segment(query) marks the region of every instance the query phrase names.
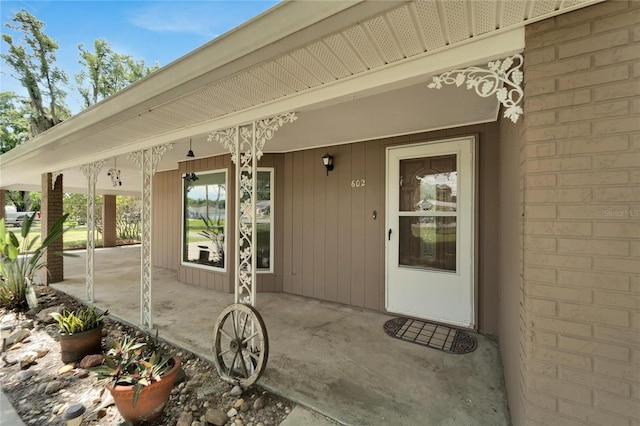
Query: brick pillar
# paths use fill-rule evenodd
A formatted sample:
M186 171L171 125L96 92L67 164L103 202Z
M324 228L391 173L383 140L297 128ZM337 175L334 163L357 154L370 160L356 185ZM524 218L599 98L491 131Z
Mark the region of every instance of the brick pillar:
M6 198L6 194L5 190L0 190L0 219L3 218L5 218L5 212Z
M640 279L640 82L640 20L640 1L612 1L601 3L527 26L525 58L525 132L522 153L523 163L524 225L522 268L523 274L522 332L524 421L524 425L614 425L640 425Z
M42 189L41 211L42 215L41 222L41 241L47 237L50 228L63 214L63 194L62 190L63 184L63 176L59 175L52 190L52 173L47 173L42 175ZM57 253L62 252L63 248L63 239L61 238L49 246L44 257L46 262L48 271L42 279L45 284L56 283L64 280L64 266L63 257Z
M103 195L102 219L103 245L105 247L115 247L117 242L116 221L116 195Z

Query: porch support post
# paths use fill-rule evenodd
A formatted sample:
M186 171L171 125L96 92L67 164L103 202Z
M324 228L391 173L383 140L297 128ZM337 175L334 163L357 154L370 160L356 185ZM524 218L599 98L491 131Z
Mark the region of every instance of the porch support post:
M41 177L41 232L40 241L44 241L49 234L53 224L63 216L63 176L59 173L44 173ZM63 237L52 243L45 251L45 259L47 266L46 270L40 275L41 282L45 284L60 282L64 280L64 258L56 253L63 252Z
M116 195L108 195L104 194L102 198L103 202L102 213L102 227L103 247L115 247L117 244L116 201Z
M95 229L95 189L98 176L101 169L106 164L106 160L100 160L95 162L83 165L80 168L87 179L87 228L86 259L86 296L88 304L93 304L94 300L94 269Z
M157 165L165 153L173 148L173 143L157 146L134 152L128 154L128 158L136 163L142 174L142 205L141 218L142 222L141 285L141 318L140 322L142 327L148 329L152 329L152 308L151 297L152 275L152 210L153 176L155 173Z
M235 303L241 303L255 306L256 300L256 246L257 240L256 209L257 164L262 156L265 143L272 138L277 130L285 124L297 120L295 113L285 113L272 118L255 121L249 124L241 125L223 130L210 133L208 140L219 143L230 151L232 160L235 165L236 192L235 203L235 257L236 261L235 270Z

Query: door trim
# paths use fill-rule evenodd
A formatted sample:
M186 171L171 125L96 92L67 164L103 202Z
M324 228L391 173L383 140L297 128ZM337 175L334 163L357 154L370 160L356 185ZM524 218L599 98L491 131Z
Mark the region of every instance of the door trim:
M390 151L397 149L418 147L462 140L470 140L471 150L470 162L473 168L471 176L471 185L470 216L470 231L471 239L470 244L472 252L470 257L471 303L471 324L449 324L463 328L477 330L479 317L478 308L479 304L478 273L478 260L479 232L480 228L477 198L480 192L479 183L480 172L478 167L479 155L478 151L479 135L471 134L462 136L433 140L426 140L408 144L387 146L385 150L385 216L384 241L385 249L384 266L385 270L384 305L385 311L394 314L403 314L399 312L388 311L389 295L389 274L388 266L390 245L387 233L391 226L389 211L391 203L390 197L389 178L390 169L389 164Z

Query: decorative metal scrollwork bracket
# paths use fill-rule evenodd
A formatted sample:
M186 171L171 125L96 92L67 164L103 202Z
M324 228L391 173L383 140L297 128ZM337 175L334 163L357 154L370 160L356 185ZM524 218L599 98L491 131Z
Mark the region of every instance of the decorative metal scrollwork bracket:
M263 150L266 142L272 138L277 130L285 124L297 120L296 114L292 112L214 132L209 133L208 141L219 143L231 152L231 158L236 166L236 206L235 215L236 219L235 240L235 303L241 303L255 306L256 284L256 248L257 236L256 215L255 211L256 205L257 163L263 155Z
M523 100L523 90L521 86L524 78L522 69L523 57L520 53L516 55L499 60L488 62L488 69L477 67L471 67L464 69L459 69L446 72L438 76L434 76L432 82L428 84L429 88L439 89L445 84L454 84L459 87L466 83L467 89L474 89L479 96L484 97L496 96L505 109L503 115L515 124L523 113L521 104Z
M63 174L63 172L61 171L55 171L51 173L52 176L51 187L52 192L55 188L56 183L59 176Z

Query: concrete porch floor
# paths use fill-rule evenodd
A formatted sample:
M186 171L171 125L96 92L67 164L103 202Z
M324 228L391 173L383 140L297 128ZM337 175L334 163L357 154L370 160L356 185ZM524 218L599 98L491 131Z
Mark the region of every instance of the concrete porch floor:
M383 325L391 316L381 313L281 293L258 293L256 307L264 319L268 331L270 348L268 365L258 384L345 425L510 425L501 365L497 343L482 335L478 335L478 348L470 354L455 355L390 338L383 332ZM152 297L152 319L161 337L206 359L212 360L213 327L220 312L234 300L232 295L178 283L175 271L155 268L153 272ZM95 250L94 301L97 307L110 310L113 316L135 325L140 325L140 246ZM65 258L65 281L52 286L85 302L85 252L79 252L78 258Z

